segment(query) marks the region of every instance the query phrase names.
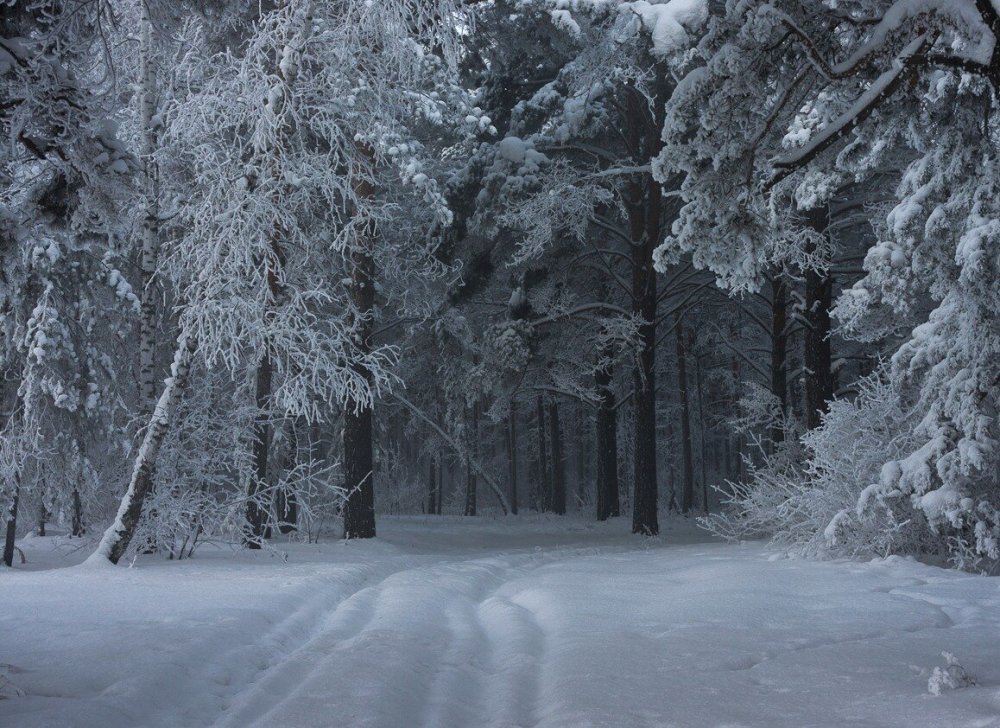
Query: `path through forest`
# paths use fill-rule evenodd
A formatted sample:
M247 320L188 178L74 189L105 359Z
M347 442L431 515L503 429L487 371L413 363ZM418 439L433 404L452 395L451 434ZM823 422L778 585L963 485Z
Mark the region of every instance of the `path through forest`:
M50 569L1 575L0 663L8 664L6 679L26 695L0 701L0 725L7 726L489 726L810 726L1000 726L1000 579L969 576L896 558L869 563L792 561L757 545L734 546L707 542L686 523L671 523L659 539L637 540L619 523L599 525L575 520L385 519L374 543L286 545L287 563L275 555L205 550L191 562L142 561L134 569ZM927 682L943 651L954 653L979 684L931 696ZM25 547L35 566L53 565L53 541L27 540Z

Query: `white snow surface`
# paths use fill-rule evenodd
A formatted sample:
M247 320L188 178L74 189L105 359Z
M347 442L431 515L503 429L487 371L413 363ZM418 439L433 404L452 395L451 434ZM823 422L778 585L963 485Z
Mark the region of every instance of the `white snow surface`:
M728 545L708 541L686 521L669 521L659 539L628 535L626 518L599 525L574 518L381 518L378 540L281 545L288 561L273 553L204 548L191 561L169 562L143 556L131 569L53 568L83 560L63 539L24 539L29 564L0 572L0 678L9 684L0 697L0 727L75 726L114 728L121 726L702 726L999 726L1000 716L1000 579L968 575L897 558L867 562L790 560L760 544ZM975 682L931 696L927 685L944 652L954 656Z

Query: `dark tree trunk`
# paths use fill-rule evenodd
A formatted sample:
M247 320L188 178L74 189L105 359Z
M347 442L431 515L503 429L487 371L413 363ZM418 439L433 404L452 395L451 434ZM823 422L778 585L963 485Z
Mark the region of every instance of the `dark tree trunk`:
M512 400L509 415L509 426L507 436L507 442L509 457L510 481L509 497L511 514L518 515L518 470L517 447L516 416L515 404Z
M5 539L3 553L3 562L5 566L12 567L14 555L18 513L20 490L20 484L19 479L15 474L15 484L12 498L9 506L6 526Z
M345 404L343 435L345 484L348 496L343 507L345 539L375 537L373 413L372 402L350 398ZM374 225L367 230L361 233L350 256L351 268L349 293L354 312L353 329L360 357L371 353L371 319L375 305ZM366 180L358 183L356 193L362 198L374 198L374 187ZM372 381L371 372L355 361L351 366L370 386ZM359 141L360 152L373 163L374 151Z
M576 501L581 509L588 499L586 486L587 478L587 449L586 445L589 440L589 421L585 412L579 405L576 409L576 421L577 425L574 440L576 459L575 473L576 481Z
M464 512L465 516L476 516L476 501L477 477L471 463L466 465L466 496Z
M546 445L545 422L543 398L539 395L537 399L537 420L536 424L538 441L538 473L539 477L538 494L538 510L543 511L549 511L551 507L551 481L549 475L549 466Z
M466 466L466 491L465 516L475 516L477 508L477 477L470 461ZM479 405L477 401L473 406L472 411L471 434L469 446L470 453L470 457L474 459L478 458L479 422Z
M678 497L677 488L676 457L671 457L668 462L668 482L669 496L667 509L669 513L675 513L679 512ZM675 426L673 420L667 424L667 442L675 447Z
M822 416L828 409L828 403L833 397L832 355L830 338L831 330L830 310L832 302L833 279L827 271L807 270L805 274L806 296L804 358L805 376L806 424L809 430L820 426ZM824 237L829 236L830 215L828 206L824 206L810 211L807 215L810 226Z
M662 212L662 188L649 176L642 184L634 184L631 194L638 202L630 206L629 213L632 248L632 310L641 322L639 329L639 348L633 373L634 422L633 499L633 534L658 535L658 501L656 423L656 372L655 363L657 303L657 282L653 262L653 253L659 241Z
M46 536L46 525L50 517L50 513L44 502L44 496L40 502L38 507L36 535L43 537Z
M634 265L633 293L635 297L635 311L642 322L639 328L639 348L633 373L634 423L634 444L633 533L648 535L658 535L658 498L657 487L655 347L656 333L655 323L657 302L655 274L653 270L651 255L645 256Z
M278 522L278 529L280 533L286 535L296 530L298 515L298 507L297 498L294 490L288 487L283 487L276 490L274 506ZM288 435L288 443L285 456L284 469L285 473L292 471L296 465L298 446L298 429L294 421L290 421L287 425Z
M833 396L833 366L830 342L830 307L833 297L833 281L829 276L809 270L806 274L806 316L805 339L806 395L806 426L811 430L819 426Z
M428 482L426 508L426 513L431 514L435 514L436 502L436 484L437 480L435 459L433 455L430 458L428 473Z
M344 426L343 435L345 486L348 495L344 506L344 535L346 539L361 538L371 538L375 536L374 492L373 483L373 436L372 407L363 406L355 412L349 403L344 413Z
M707 480L706 467L707 457L706 434L706 427L704 407L704 397L700 356L695 356L694 360L695 364L696 386L698 410L699 430L701 505L704 513L709 513Z
M553 399L549 401L549 421L552 456L552 481L551 511L561 515L566 513L566 497L565 466L563 454L563 442L557 404Z
M832 300L833 281L829 276L814 272L806 272L806 289L807 323L805 336L806 398L807 403L806 422L808 429L814 429L820 425L822 414L827 412L829 403L833 396L832 355L830 337L831 330L830 311Z
M82 502L78 488L74 488L72 495L72 508L71 535L74 537L81 537L85 534L85 530L82 507Z
M694 489L692 442L689 399L686 368L687 343L685 330L682 317L678 314L675 321L675 333L678 379L678 391L681 410L681 440L683 459L683 481L681 497L681 512L685 514L689 513L693 507Z
M596 429L597 479L596 489L597 501L597 518L602 521L620 515L620 507L618 477L617 433L616 405L614 392L611 387L612 375L609 368L601 368L595 374L595 382L599 399L598 403Z
M256 374L255 400L257 409L257 421L255 425L252 451L253 463L253 472L248 484L247 499L245 543L249 549L261 549L264 532L264 524L267 513L261 500L267 489L268 463L271 442L270 401L272 386L273 370L270 353L266 352L261 359Z
M632 273L631 295L633 312L641 323L639 329L639 349L633 374L633 387L635 426L633 472L633 534L657 535L659 531L658 519L655 356L657 309L657 281L653 263L653 253L660 242L665 218L676 214L676 209L665 210L662 185L648 172L627 184L624 189L631 251ZM671 82L659 66L653 84L656 100L650 105L647 95L631 84L627 84L622 117L624 141L633 160L646 160L656 157L662 148L661 134L665 103L670 94Z
M438 481L435 496L436 494L435 513L442 516L443 510L444 476L445 470L445 463L443 453L439 454L438 471Z
M778 400L783 414L787 413L788 400L787 389L787 304L788 292L787 285L781 275L775 275L771 280L771 363L770 368L772 393ZM772 427L771 438L776 444L784 439L784 428L780 426Z

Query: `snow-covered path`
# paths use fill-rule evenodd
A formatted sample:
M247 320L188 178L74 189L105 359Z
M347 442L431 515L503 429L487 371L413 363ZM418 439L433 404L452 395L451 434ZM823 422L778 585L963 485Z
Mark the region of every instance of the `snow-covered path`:
M761 547L698 543L687 528L671 526L660 540L636 540L621 523L414 519L383 521L377 542L290 547L288 564L265 554L210 554L185 563L143 562L138 568L91 571L81 568L0 574L0 662L12 665L8 678L28 695L0 701L0 726L432 726L1000 726L1000 580L975 577L900 560L818 563L777 558ZM927 691L928 677L944 651L955 653L979 684L933 697Z

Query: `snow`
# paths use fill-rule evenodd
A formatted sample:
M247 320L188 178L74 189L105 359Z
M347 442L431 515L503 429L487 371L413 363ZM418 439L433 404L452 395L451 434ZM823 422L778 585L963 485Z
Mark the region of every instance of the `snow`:
M638 15L644 27L651 32L652 52L657 55L665 56L685 48L691 42L687 31L699 28L708 19L708 8L705 0L670 0L658 3L651 3L644 0L624 4L622 8L627 8Z
M514 136L508 136L501 140L498 145L498 151L501 157L516 164L520 164L524 162L527 150L527 145L525 141L518 137Z
M0 663L7 686L0 701L0 725L11 728L38 726L482 726L841 726L926 726L997 725L1000 707L1000 580L948 571L895 557L870 563L793 561L758 544L726 545L707 541L685 521L668 520L660 539L640 539L627 533L627 518L600 524L569 518L382 518L378 540L280 545L281 553L202 549L192 561L169 562L143 556L134 568L50 568L82 560L85 552L58 538L25 539L28 565L0 572Z

